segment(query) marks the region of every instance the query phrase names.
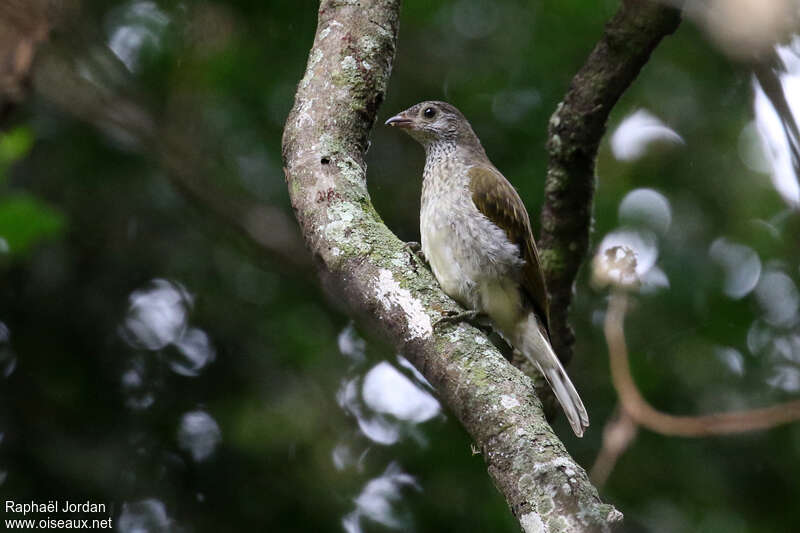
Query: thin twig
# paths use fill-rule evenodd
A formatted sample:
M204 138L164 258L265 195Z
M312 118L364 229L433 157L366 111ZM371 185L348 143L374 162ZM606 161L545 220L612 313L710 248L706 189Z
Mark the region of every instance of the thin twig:
M590 472L590 478L595 486L599 489L603 487L622 454L630 447L638 432L638 426L626 411L618 407L612 417L607 420L603 433L602 447Z
M604 329L609 351L612 381L618 395L623 410L638 424L655 432L670 436L699 437L739 433L761 430L800 420L800 399L763 408L696 416L677 416L664 413L651 406L643 397L633 379L631 374L624 332L624 320L628 298L625 292L615 289L612 293L604 325Z

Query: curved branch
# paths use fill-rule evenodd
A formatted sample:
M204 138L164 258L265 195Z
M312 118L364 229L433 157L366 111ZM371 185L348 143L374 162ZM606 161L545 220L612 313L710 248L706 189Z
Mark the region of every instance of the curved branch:
M698 416L677 416L664 413L653 408L642 396L631 375L623 325L627 302L626 293L616 289L612 294L604 325L604 331L608 344L611 367L612 381L619 397L622 410L636 423L653 431L665 435L689 437L700 437L738 433L761 430L800 420L800 400L789 401L763 408Z
M284 132L283 155L290 197L307 244L315 258L324 284L404 353L431 383L483 453L490 475L525 531L605 531L621 520L621 514L609 505L602 504L585 471L572 460L547 423L530 380L505 360L481 331L464 324L433 328L434 321L457 306L445 296L429 271L418 267L403 244L382 222L371 204L366 185L365 153L368 135L387 86L396 45L400 0L365 0L355 1L322 1L314 44Z
M602 446L590 471L590 478L595 486L602 489L614 468L618 460L625 452L633 442L638 432L638 425L624 409L617 408L611 418L607 420L603 430Z
M680 23L680 13L677 9L646 0L623 0L619 10L608 23L601 39L572 81L570 89L550 120L548 139L549 162L545 188L545 200L541 216L542 229L539 241L540 254L551 298L551 334L555 350L566 364L571 357L574 335L567 321L575 278L588 249L595 181L595 159L599 143L605 132L605 125L610 112L620 97L636 77L662 38L674 32Z

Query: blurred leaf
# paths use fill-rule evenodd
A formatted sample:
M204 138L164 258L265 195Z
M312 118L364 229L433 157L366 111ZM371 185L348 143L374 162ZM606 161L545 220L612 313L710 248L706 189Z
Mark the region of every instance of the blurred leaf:
M13 256L24 253L32 246L42 240L57 234L63 229L65 222L64 216L59 212L46 205L32 196L25 194L17 194L0 200L0 253L7 253Z
M29 153L33 143L34 138L32 130L28 127L19 127L1 136L0 137L0 183L4 183L7 178L6 170L11 164L25 156Z

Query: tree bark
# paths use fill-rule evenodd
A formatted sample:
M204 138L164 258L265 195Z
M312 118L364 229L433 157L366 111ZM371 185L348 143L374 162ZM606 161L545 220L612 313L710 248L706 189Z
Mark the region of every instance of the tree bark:
M546 421L530 379L507 362L481 331L464 324L433 326L437 319L459 307L442 292L429 270L417 266L404 244L384 225L372 205L367 191L365 155L367 139L387 86L396 46L400 0L322 1L317 31L284 133L283 152L286 178L294 210L326 287L395 344L435 387L442 401L452 411L482 451L489 473L525 532L557 531L607 531L623 517L614 507L602 503L583 469L571 458Z
M46 38L50 28L47 6L44 0L4 0L0 6L0 123L8 116L16 105L24 99L29 84L30 72L37 47Z
M571 359L574 334L568 323L568 314L572 299L573 287L579 268L588 252L595 185L595 163L598 146L605 132L608 116L620 97L634 80L660 41L676 30L681 20L680 10L663 4L646 0L623 0L615 16L607 23L604 34L572 81L569 90L550 120L547 144L549 159L545 190L545 200L541 216L540 256L551 299L551 336L554 348L565 364Z

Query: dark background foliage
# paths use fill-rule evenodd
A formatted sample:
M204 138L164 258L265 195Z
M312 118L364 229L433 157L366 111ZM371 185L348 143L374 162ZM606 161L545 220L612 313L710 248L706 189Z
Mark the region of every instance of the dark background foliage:
M12 112L0 144L0 499L19 501L71 500L107 503L119 531L425 531L513 531L516 524L457 423L436 405L432 391L378 337L356 329L336 302L327 301L310 272L265 255L203 204L173 185L166 136L142 142L121 126L100 128L37 92ZM756 85L749 68L728 58L690 21L664 42L613 113L599 157L593 250L609 235L638 249L646 283L628 317L627 332L634 374L645 396L664 411L687 414L765 405L790 397L800 389L799 216L773 187L754 123ZM314 35L317 5L309 1L137 1L85 3L68 30L54 31L48 50L65 54L81 78L136 103L138 113L195 150L178 166L204 169L218 196L239 194L290 213L280 159L280 135ZM516 185L536 223L542 199L547 121L617 4L579 0L546 2L463 0L452 2L408 2L403 6L399 47L382 119L423 99L446 99L469 117L492 160ZM790 531L798 522L798 425L738 436L690 440L641 432L600 493L625 513L627 531ZM616 406L601 326L607 295L589 285L589 267L579 277L572 316L577 335L576 354L569 370L589 409L593 426L579 441L560 418L555 427L580 465L590 468L601 445L602 428ZM422 151L409 138L377 126L368 156L371 200L389 227L405 240L417 240ZM645 110L661 122L642 125L630 117ZM279 224L262 231L286 232Z

